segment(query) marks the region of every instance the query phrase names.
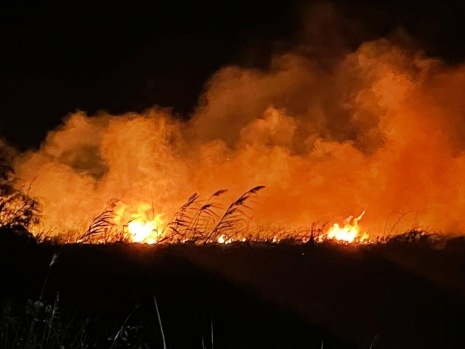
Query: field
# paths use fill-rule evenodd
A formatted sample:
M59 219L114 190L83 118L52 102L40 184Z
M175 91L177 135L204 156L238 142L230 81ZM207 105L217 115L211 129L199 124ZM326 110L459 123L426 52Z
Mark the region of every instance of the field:
M39 244L26 236L19 237L4 229L0 237L0 258L2 315L0 344L4 347L59 347L60 343L65 347L196 348L464 348L463 317L465 313L465 239L457 238L438 244L426 239L394 239L384 244L351 246L331 243L296 245L289 243L274 244L186 245L157 246L117 243L100 245L80 244L61 245Z

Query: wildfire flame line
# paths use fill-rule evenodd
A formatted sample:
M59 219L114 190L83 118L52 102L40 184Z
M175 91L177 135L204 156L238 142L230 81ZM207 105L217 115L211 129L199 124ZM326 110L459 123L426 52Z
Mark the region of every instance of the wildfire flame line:
M333 224L327 231L312 225L311 229L305 229L299 232L282 230L272 234L272 227L261 234L253 228L248 222L251 218L249 212L253 209L245 203L256 197L258 192L262 190L265 186L256 186L243 194L229 206L223 215L217 214L214 210L220 207L213 200L227 191L225 190L216 191L206 202L199 201L200 196L196 193L190 196L186 203L175 213L169 222L164 221L162 213L154 215L153 207L145 203L140 204L135 213L130 214L131 219L122 229L117 226L124 221L124 217L130 209L124 205L118 206L118 200L112 200L109 207L96 217L86 233L76 242L106 243L119 240L128 242L149 244L172 243L183 243L190 241L197 243L208 243L229 244L235 242L258 242L263 241L278 243L286 239L292 238L303 243L311 241L322 242L329 240L342 243L370 243L367 232L362 232L358 224L364 215L364 210L358 217L348 216L341 227L338 223ZM149 211L153 218L149 219Z

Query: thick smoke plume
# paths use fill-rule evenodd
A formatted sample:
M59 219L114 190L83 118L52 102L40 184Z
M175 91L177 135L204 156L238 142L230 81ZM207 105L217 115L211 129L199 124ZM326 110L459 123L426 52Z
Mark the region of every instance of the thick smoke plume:
M372 236L405 231L413 227L456 233L465 231L465 98L465 66L450 66L384 38L363 44L351 52L341 54L329 64L300 50L275 55L267 69L245 69L238 66L226 66L212 76L194 114L189 121L181 121L165 110L153 108L141 114L87 116L79 112L68 116L61 127L50 132L38 151L26 153L16 159L15 165L19 188L29 187L28 194L40 201L43 212L42 223L34 230L53 235L77 230L82 232L112 198L119 199L122 224L138 215L149 217L160 213L167 219L195 191L206 197L220 189L229 189L225 204L256 185L266 185L254 207L254 222L260 225L301 227L317 222L341 222L348 216L367 212L360 223Z

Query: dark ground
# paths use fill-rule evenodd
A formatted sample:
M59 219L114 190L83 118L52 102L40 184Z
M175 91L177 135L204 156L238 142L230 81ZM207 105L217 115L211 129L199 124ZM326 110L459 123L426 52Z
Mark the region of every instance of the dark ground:
M108 335L118 329L129 315L128 324L143 324L134 337L163 348L153 297L157 298L166 337L168 348L202 348L202 339L210 349L211 321L213 325L214 348L322 348L345 348L368 348L375 338L373 348L465 348L465 332L463 326L465 311L465 243L463 239L449 240L446 246L440 249L419 243L393 241L387 245L361 246L308 245L304 246L283 245L175 246L159 247L131 244L51 246L16 240L3 233L0 237L0 287L3 304L9 302L19 309L30 299L38 299L53 253L60 253L51 269L43 298L52 302L59 292L62 317L91 318L87 336L102 347L109 346Z

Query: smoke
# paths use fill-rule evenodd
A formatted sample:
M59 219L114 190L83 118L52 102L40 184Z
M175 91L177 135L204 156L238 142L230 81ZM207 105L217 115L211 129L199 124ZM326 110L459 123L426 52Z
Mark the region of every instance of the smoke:
M367 211L360 224L372 235L402 232L413 227L456 233L465 231L463 215L465 204L465 104L463 96L465 89L465 65L449 66L439 60L426 57L396 40L384 38L366 42L351 50L336 40L328 44L329 50L323 50L320 36L316 50L307 44L274 56L266 70L226 66L212 76L190 121L180 121L168 111L154 107L140 114L109 115L105 114L90 116L80 112L69 115L61 127L50 132L38 151L25 153L15 159L18 186L30 188L28 194L39 199L43 210L42 225L35 230L49 234L83 231L112 198L120 199L123 221L137 215L162 214L166 220L195 191L206 197L220 189L229 188L226 203L256 185L266 185L255 205L253 220L259 225L310 226L315 222L341 222L348 216Z

